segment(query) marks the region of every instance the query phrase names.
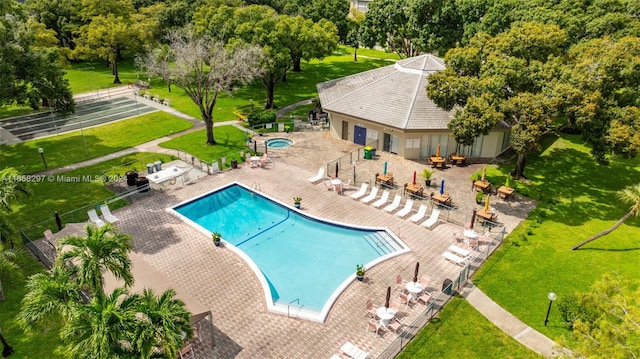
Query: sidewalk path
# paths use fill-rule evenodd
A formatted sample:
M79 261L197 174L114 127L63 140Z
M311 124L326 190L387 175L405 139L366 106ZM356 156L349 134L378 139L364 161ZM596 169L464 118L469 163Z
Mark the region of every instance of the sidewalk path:
M539 354L549 358L567 354L566 349L562 348L552 340L524 323L502 308L473 284L469 284L464 289L461 294L465 299L485 317L506 333L511 336L523 345Z

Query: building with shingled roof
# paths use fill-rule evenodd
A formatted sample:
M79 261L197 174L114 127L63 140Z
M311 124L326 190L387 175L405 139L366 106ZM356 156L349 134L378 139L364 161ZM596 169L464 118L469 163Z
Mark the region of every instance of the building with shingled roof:
M495 157L508 147L510 130L508 125L503 124L491 131L488 135L478 137L472 146L464 146L457 144L447 125L453 118L455 111L444 111L428 98L426 90L429 75L445 69L444 61L438 57L427 54L398 61L392 65L317 84L320 101L323 111L329 114L331 121L330 129L333 136L359 144L372 146L378 150L394 153L408 159L425 159L436 153L437 145L441 146L440 154L444 157L452 153L458 153L473 159L486 159Z

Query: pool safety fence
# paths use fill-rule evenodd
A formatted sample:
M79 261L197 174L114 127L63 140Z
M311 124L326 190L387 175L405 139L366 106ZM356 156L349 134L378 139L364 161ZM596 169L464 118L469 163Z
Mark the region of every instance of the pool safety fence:
M377 359L391 359L396 357L418 334L454 296L456 292L460 292L463 287L468 283L471 277L475 272L503 242L504 235L504 231L492 233L490 240L477 250L473 252L474 257L463 267L455 278L448 278L443 281L443 286L441 291L434 295L422 311L410 323L404 323L403 329L397 335L394 340L385 347Z
M40 222L20 227L20 233L23 243L29 250L45 267L50 268L55 258L56 253L55 248L52 248L41 240L44 238L44 231L49 230L56 234L59 230L55 218L55 208L52 208L51 214L51 218ZM105 198L101 200L75 209L65 213L59 213L60 222L63 226L67 223L88 223L88 218L87 211L94 208L99 213L99 205L108 204L111 210L123 207L129 202L133 202L137 194L148 189L148 185L145 187L137 187L129 191Z
M262 133L273 133L292 132L296 131L295 121L291 120L293 121L288 121L276 122L261 124L251 127L254 136L258 136Z

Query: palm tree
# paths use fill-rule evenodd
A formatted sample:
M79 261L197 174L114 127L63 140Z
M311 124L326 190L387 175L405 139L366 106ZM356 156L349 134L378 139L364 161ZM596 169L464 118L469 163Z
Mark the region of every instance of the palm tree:
M610 233L615 230L624 222L629 218L633 216L640 216L640 184L636 184L625 188L617 193L618 199L625 204L631 205L630 211L621 218L611 227L603 231L572 247L572 251L578 249L584 245Z
M147 359L151 358L154 353L162 353L169 358L176 358L183 345L185 339L191 338L193 334L193 329L190 322L190 314L185 307L185 303L175 297L176 293L173 289L169 289L157 297L152 289L145 289L142 294L134 295L139 315L139 320L131 342L132 346L137 353L136 357Z
M67 353L74 358L88 358L97 359L118 357L127 351L130 346L128 339L136 326L136 302L133 296L129 296L126 288L117 288L109 295L100 295L93 297L88 304L75 307L60 334L63 340L68 343Z
M78 284L82 287L87 287L95 295L105 295L103 286L104 280L103 271L109 271L117 278L123 280L126 286L130 286L133 282L131 271L131 264L128 254L131 249L131 236L116 232L111 224L106 224L99 228L89 224L86 228L86 237L73 236L64 238L59 241L59 247L69 247L59 257L60 261L74 270L77 277Z
M4 295L1 279L5 276L21 276L21 274L17 261L24 252L22 249L17 248L5 249L0 244L0 301L5 301L6 299Z
M4 210L9 211L10 209L10 202L19 196L29 194L29 191L26 185L26 182L20 181L16 181L16 178L19 178L20 174L16 169L9 167L0 170L0 204Z
M26 285L27 293L23 298L21 311L18 315L18 320L23 329L27 330L49 318L59 315L66 320L70 317L76 306L82 305L82 299L78 285L73 279L73 272L61 264L61 262L56 261L52 269L49 273L38 273L30 277Z

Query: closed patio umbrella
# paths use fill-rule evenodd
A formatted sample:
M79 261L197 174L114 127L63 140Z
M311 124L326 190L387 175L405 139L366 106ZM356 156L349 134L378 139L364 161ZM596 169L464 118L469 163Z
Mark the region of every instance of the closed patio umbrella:
M387 161L385 161L384 164L383 174L386 175L387 173Z
M438 143L436 153L436 157L440 157L440 155L441 145L439 144Z
M416 183L416 179L417 173L418 172L414 171L413 178L413 185L417 184Z
M391 293L391 287L389 286L387 290L385 302L385 308L389 309L389 305Z
M338 162L336 162L335 169L335 177L338 178L338 173L339 167Z
M444 179L441 181L440 192L441 195L444 194L444 187L445 181Z
M476 216L477 209L474 208L473 211L470 224L470 229L473 229Z
M489 213L489 202L490 196L488 196L490 195L486 196L484 208L485 213Z
M55 211L55 218L56 224L58 228L58 231L62 230L62 224L61 219L57 211Z
M258 154L257 153L257 141L254 141L254 153Z
M413 281L415 283L417 283L418 279L419 267L419 262L417 262L415 267Z
M483 167L482 173L482 177L481 179L484 183L485 179L486 173L486 167L487 166Z

